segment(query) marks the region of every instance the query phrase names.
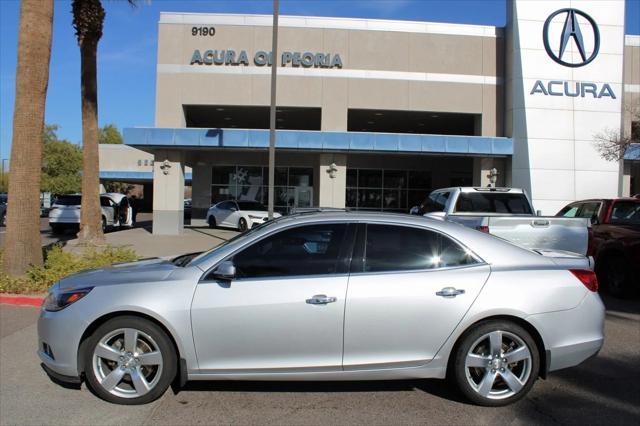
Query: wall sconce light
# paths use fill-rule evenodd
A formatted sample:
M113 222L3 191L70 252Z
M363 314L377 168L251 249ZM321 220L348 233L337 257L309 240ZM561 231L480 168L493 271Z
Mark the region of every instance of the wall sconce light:
M168 175L170 171L171 165L167 158L166 158L160 167L164 175Z
M336 164L335 163L331 163L326 171L328 172L331 179L336 178L336 176L338 169Z

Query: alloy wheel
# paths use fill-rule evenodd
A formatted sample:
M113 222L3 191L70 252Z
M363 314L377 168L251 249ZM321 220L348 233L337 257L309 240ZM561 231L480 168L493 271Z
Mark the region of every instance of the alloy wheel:
M465 359L465 371L467 380L472 389L482 397L496 400L509 398L517 394L523 389L530 377L532 368L532 358L531 351L524 340L511 332L496 330L483 335L471 345Z
M162 375L163 363L163 357L159 347L155 340L147 334L134 328L120 328L110 332L100 339L94 349L92 358L93 372L101 387L106 391L116 396L124 398L136 398L144 395L151 391L158 383Z

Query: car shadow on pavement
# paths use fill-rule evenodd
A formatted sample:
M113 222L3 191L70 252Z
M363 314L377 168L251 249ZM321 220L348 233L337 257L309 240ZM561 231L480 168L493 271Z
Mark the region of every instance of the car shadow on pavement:
M434 379L425 379L423 380L359 381L190 381L181 389L174 389L174 393L195 391L226 392L267 392L311 393L330 392L390 392L419 390L444 399L459 402L465 402L455 389L444 380Z

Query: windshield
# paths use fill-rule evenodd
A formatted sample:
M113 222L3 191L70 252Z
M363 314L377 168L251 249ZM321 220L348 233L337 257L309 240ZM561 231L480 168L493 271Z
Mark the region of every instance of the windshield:
M610 222L612 224L640 225L640 203L629 201L621 201L614 204L611 215Z
M70 206L81 205L81 196L79 195L62 195L64 196L59 196L54 203L55 204L65 206Z
M203 253L195 257L189 262L184 265L197 266L205 262L213 256L215 256L218 252L220 250L229 245L238 241L246 239L250 237L258 231L263 229L275 223L284 218L284 217L265 222L254 226L249 230L243 233L238 234L232 238L215 247L210 250Z
M237 201L240 210L267 211L267 209L265 206L258 202L252 201Z

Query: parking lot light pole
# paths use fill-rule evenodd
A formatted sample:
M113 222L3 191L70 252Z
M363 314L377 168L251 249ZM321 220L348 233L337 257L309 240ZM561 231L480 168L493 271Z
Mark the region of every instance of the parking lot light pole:
M275 143L276 135L275 131L276 121L276 82L278 63L278 50L277 46L278 32L278 18L279 0L273 0L273 16L272 39L271 83L270 116L270 129L269 152L269 166L268 189L268 218L273 220L274 212L274 195L275 165Z

